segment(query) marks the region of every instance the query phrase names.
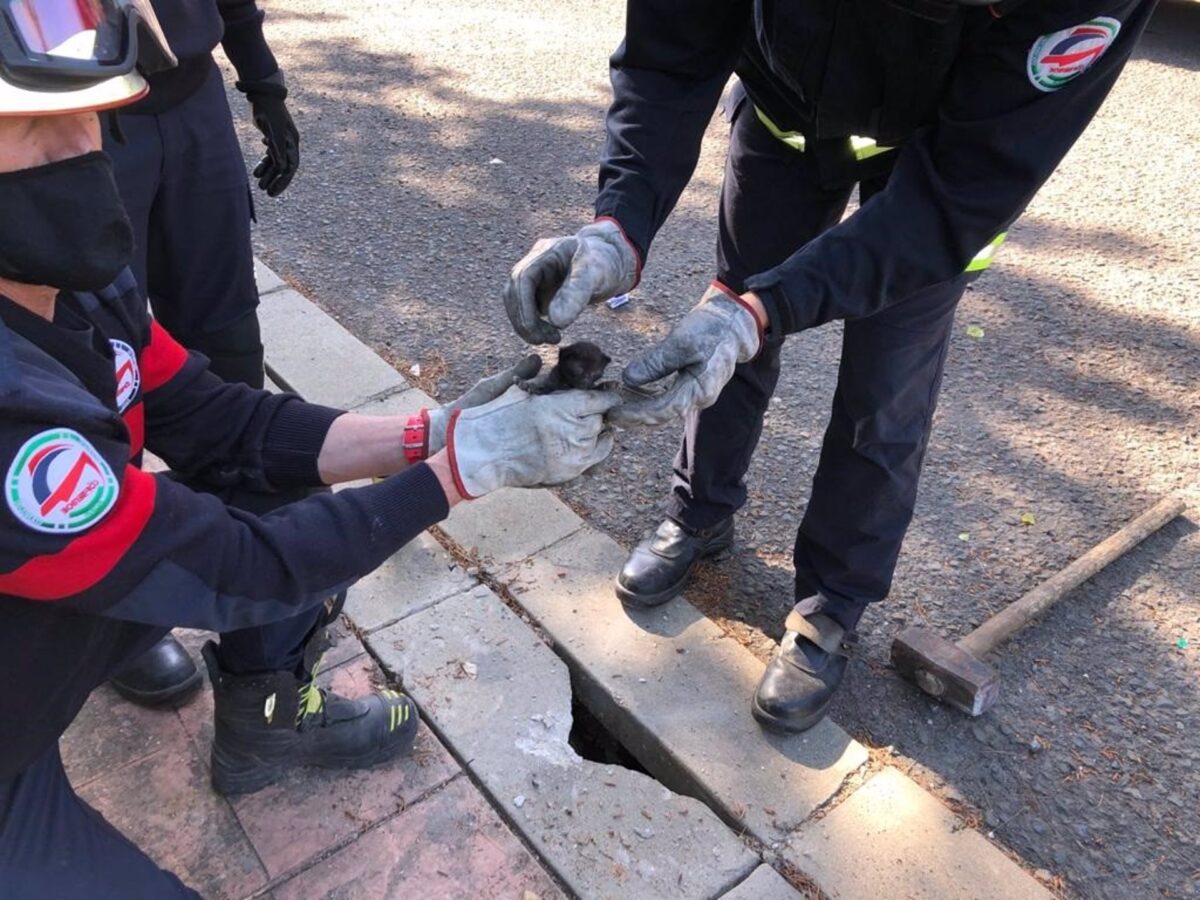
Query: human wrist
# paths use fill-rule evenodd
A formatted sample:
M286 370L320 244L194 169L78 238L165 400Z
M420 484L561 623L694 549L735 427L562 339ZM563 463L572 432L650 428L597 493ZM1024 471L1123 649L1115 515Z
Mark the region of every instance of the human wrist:
M740 295L739 299L754 315L758 323L760 332L765 332L769 326L770 318L766 308L761 298L753 290Z
M448 506L452 507L465 499L458 489L453 473L448 451L443 449L427 459L424 463L432 470L439 482L445 495Z

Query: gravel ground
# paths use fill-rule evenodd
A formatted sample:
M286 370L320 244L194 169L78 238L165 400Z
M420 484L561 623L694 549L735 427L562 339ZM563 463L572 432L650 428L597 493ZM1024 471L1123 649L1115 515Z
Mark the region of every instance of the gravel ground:
M869 744L894 747L927 780L977 806L986 830L1030 866L1062 879L1067 893L1089 897L1200 896L1200 532L1194 510L1098 577L998 655L1006 693L995 711L974 722L926 702L886 667L889 640L905 624L922 623L958 637L1076 557L1169 490L1200 501L1200 340L1197 149L1200 144L1200 3L1166 0L1145 42L1100 116L1012 233L994 268L963 300L916 518L889 599L864 621L864 649L832 716ZM606 57L620 38L622 4L503 0L482 6L444 0L358 0L333 7L313 0L272 0L268 33L288 72L304 151L303 172L280 201L259 200L259 250L272 265L403 370L419 362L422 384L444 400L522 351L498 303L504 275L538 236L572 231L589 218L607 83ZM695 600L764 659L778 637L791 596L790 555L795 525L804 506L834 382L840 334L833 326L791 340L732 555L704 569ZM624 362L694 303L712 272L715 208L726 135L715 122L694 182L657 242L636 301L621 311L598 310L573 330ZM659 517L677 435L668 430L625 434L607 472L567 488L563 495L593 523L632 545Z

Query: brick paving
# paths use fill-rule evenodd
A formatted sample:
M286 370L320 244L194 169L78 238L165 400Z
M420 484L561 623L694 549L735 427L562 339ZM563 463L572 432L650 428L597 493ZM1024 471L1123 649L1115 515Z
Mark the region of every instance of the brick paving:
M204 689L179 709L145 710L125 701L105 686L95 692L61 742L68 773L79 794L161 865L173 871L206 898L462 898L554 899L563 895L535 857L510 830L443 745L423 724L412 753L375 769L348 774L307 768L256 794L225 800L209 785L212 697L206 678ZM349 696L383 683L384 676L357 638L340 627L319 681ZM206 635L182 630L179 635L195 656Z

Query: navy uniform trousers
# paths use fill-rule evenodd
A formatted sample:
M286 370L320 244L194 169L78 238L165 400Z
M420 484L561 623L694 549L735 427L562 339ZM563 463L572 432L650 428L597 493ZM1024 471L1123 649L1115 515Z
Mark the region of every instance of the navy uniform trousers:
M213 62L206 82L184 101L158 114L121 116L124 145L106 139L105 149L112 155L117 182L135 233L134 275L148 296L156 319L183 345L208 357L212 371L226 381L240 381L262 388L264 379L250 231L253 212L248 180L220 70ZM320 608L289 620L221 635L220 662L233 675L295 668L302 661L304 644L321 614ZM305 492L272 495L216 490L231 505L261 514L304 496Z
M836 391L807 508L798 530L794 551L797 601L806 600L804 612L823 610L852 631L867 604L886 597L905 532L912 518L921 466L928 441L956 306L972 276L964 276L909 298L874 316L846 321ZM718 278L736 291L743 292L745 279L775 266L842 218L854 188L855 177L833 187L823 183L811 154L794 149L769 133L745 97L732 100L732 130L719 213ZM705 529L738 511L747 498L744 477L762 432L763 416L779 379L782 338L769 340L757 358L738 367L713 407L688 415L677 460L668 515L688 528ZM872 173L861 171L860 198L865 203L887 183L876 156Z

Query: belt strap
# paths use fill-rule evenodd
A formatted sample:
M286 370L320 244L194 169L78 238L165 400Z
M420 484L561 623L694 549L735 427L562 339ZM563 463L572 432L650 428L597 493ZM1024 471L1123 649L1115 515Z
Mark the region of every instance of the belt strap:
M807 617L793 609L786 618L785 627L788 631L793 631L829 654L847 655L848 648L844 639L846 633L844 629L828 616L818 613Z

